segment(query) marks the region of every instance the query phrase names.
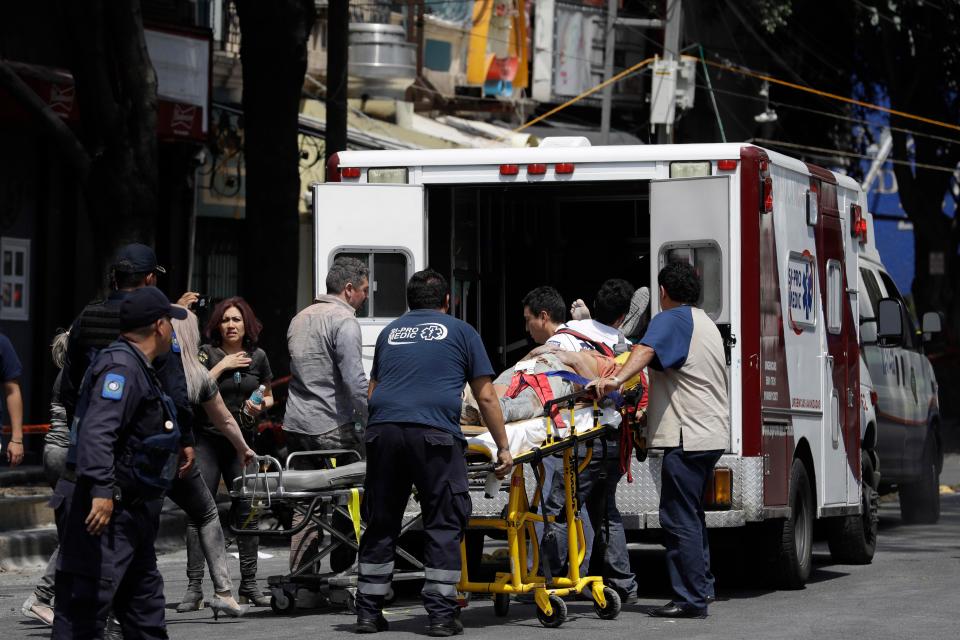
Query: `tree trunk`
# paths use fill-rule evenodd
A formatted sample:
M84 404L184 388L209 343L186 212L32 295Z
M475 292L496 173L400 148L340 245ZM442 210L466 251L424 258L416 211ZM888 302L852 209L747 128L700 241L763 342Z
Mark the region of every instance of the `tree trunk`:
M276 373L287 372L289 359L286 346L286 329L296 309L299 237L298 209L300 196L298 121L302 87L307 66L307 40L315 21L314 0L236 0L241 29L241 57L243 72L244 145L246 168L246 230L241 242L240 273L241 288L265 326L260 344L268 354Z
M85 193L94 240L99 272L103 273L116 249L125 242L138 241L153 244L158 198L157 81L146 46L140 0L126 2L92 1L82 3L66 3L66 30L72 41L72 69L81 121L81 138L92 160Z

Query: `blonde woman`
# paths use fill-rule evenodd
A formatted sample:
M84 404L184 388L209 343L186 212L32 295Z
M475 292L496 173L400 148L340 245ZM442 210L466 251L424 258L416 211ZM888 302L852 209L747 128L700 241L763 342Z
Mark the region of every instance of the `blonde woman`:
M232 595L232 584L226 562L225 542L214 497L204 482L197 465L193 465L184 475L175 481L168 496L189 515L188 528L196 533L208 565L216 594L209 604L216 617L221 613L237 618L245 612ZM220 431L233 446L244 466L252 461L255 454L247 445L235 420L224 404L216 384L196 357L199 349L199 332L196 316L191 312L185 320L172 320L175 334L174 351L180 354L187 385L188 398L195 405L201 406L212 424ZM198 571L188 570L188 585L186 593L177 607L178 612L194 611L203 607L204 603L201 583L203 572L202 565Z

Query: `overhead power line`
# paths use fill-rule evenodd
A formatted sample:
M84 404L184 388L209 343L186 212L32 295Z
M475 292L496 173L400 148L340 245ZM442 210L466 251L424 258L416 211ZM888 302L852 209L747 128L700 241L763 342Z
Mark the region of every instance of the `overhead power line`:
M810 151L813 152L869 160L873 160L873 157L868 155L836 149L826 148L806 145L762 138L753 138L749 142L764 145ZM947 172L952 174L956 171L956 167L949 167L903 160L889 159L886 161L895 164L938 171Z

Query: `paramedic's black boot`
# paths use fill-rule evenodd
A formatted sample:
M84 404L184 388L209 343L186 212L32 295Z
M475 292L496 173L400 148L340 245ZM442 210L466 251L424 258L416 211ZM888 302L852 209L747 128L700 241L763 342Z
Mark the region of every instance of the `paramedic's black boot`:
M663 606L653 609L648 612L650 616L656 617L673 618L707 618L707 608L700 608L684 603L671 602Z
M464 631L463 626L458 616L451 618L436 618L431 616L427 629L427 635L434 637L448 637L456 635L462 635Z
M381 613L375 618L366 618L358 616L354 629L355 632L361 634L370 634L389 630L389 624Z

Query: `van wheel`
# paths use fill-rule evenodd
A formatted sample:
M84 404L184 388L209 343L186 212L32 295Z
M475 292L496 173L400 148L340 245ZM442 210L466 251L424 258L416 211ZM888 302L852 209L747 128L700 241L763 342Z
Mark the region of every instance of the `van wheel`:
M813 496L805 466L800 459L794 459L791 467L789 502L792 515L788 518L771 521L772 542L775 546L774 553L773 579L777 587L783 589L801 589L810 575L812 560L812 542L814 511Z
M933 524L939 521L940 513L939 472L935 437L931 434L927 439L922 464L921 478L915 482L902 484L899 489L899 496L901 516L904 522L910 524Z
M869 564L874 557L878 533L878 494L872 484L874 469L867 452L863 452L861 463L862 478L861 483L861 515L835 518L830 529L828 540L828 547L835 562L846 564Z

